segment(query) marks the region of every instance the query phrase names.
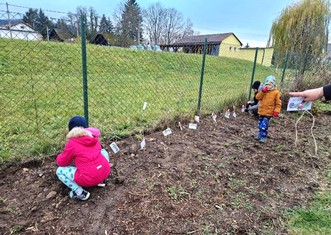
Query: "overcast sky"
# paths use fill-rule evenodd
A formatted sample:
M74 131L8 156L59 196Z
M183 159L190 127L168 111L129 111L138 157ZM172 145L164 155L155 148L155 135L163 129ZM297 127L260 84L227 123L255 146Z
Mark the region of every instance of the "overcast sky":
M176 9L183 14L184 19L189 18L193 24L193 29L201 34L211 34L233 32L245 46L247 43L252 47L265 47L268 39L269 33L272 23L280 14L285 7L290 6L299 0L205 0L135 0L141 8L146 8L154 3L159 2L165 7L169 8L171 7ZM2 12L6 10L6 2L9 4L9 11L15 12L24 13L30 8L37 9L41 8L48 17L53 13L53 17L60 18L65 14L55 13L51 11L62 12L76 12L76 7L81 6L88 8L92 6L101 17L104 14L112 19L114 11L119 8L119 4L127 0L9 0L7 1L0 0L0 17L6 15Z

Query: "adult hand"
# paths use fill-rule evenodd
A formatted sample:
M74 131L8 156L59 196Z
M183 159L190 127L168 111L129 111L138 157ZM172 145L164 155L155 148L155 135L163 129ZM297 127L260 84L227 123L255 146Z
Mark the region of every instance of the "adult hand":
M323 91L323 87L321 87L319 88L306 90L301 92L290 92L289 94L290 96L299 97L303 97L304 101L312 101L320 98L324 95Z

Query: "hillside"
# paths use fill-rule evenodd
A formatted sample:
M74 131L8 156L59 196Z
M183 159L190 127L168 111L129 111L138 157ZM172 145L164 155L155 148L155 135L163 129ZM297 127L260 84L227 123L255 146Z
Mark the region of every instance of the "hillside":
M72 115L83 115L86 110L89 115L90 125L100 127L104 137L116 139L135 134L141 134L144 130L162 128L174 120L180 119L184 116L193 116L197 109L200 86L202 59L202 55L130 50L132 49L87 45L87 65L86 69L88 102L84 108L82 55L80 43L72 44L49 42L38 42L0 39L0 55L3 59L0 65L0 75L2 79L2 88L0 94L0 98L4 105L0 112L0 120L5 129L0 135L0 140L4 144L0 151L0 157L4 160L11 158L20 158L26 155L34 156L54 153L63 145L67 122ZM202 114L220 110L229 105L231 107L243 97L248 98L252 69L252 62L212 56L207 56L204 72L200 110ZM255 79L262 79L273 71L269 68L257 66L255 73ZM146 111L142 112L143 102L149 103Z

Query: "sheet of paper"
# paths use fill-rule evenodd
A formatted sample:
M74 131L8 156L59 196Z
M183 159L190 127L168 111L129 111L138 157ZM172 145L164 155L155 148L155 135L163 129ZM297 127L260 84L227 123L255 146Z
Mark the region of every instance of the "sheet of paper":
M310 100L309 102L303 101L303 98L301 97L290 97L287 108L287 111L295 111L310 110L312 107L312 103Z

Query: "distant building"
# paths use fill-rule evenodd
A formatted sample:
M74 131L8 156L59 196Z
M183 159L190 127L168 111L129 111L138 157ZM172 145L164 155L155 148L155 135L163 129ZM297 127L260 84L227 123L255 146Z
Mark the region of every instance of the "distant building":
M92 39L91 43L93 44L106 46L110 46L109 42L103 34L98 34Z
M161 45L161 49L170 51L171 50L178 52L191 53L202 54L204 49L205 40L207 40L207 44L206 53L208 55L220 56L254 61L255 57L256 48L244 48L241 42L234 33L230 32L231 33L226 33L203 35L187 36L170 45ZM268 66L270 66L273 54L273 48L258 48L257 63Z
M74 42L74 35L69 32L65 30L54 28L49 32L49 39L50 41L67 42Z
M221 50L220 50L222 46L227 47L231 46L235 51L237 47L238 49L243 45L238 38L232 33L222 33L220 34L198 35L185 37L170 45L165 46L161 44L161 48L166 47L171 47L175 48L175 51L181 47L182 52L187 53L199 53L199 54L203 53L204 43L207 38L207 54L212 55L220 55Z
M13 24L9 24L0 26L0 38L16 39L27 40L39 41L42 40L42 35L33 29L32 27L25 23L21 22L19 23Z

